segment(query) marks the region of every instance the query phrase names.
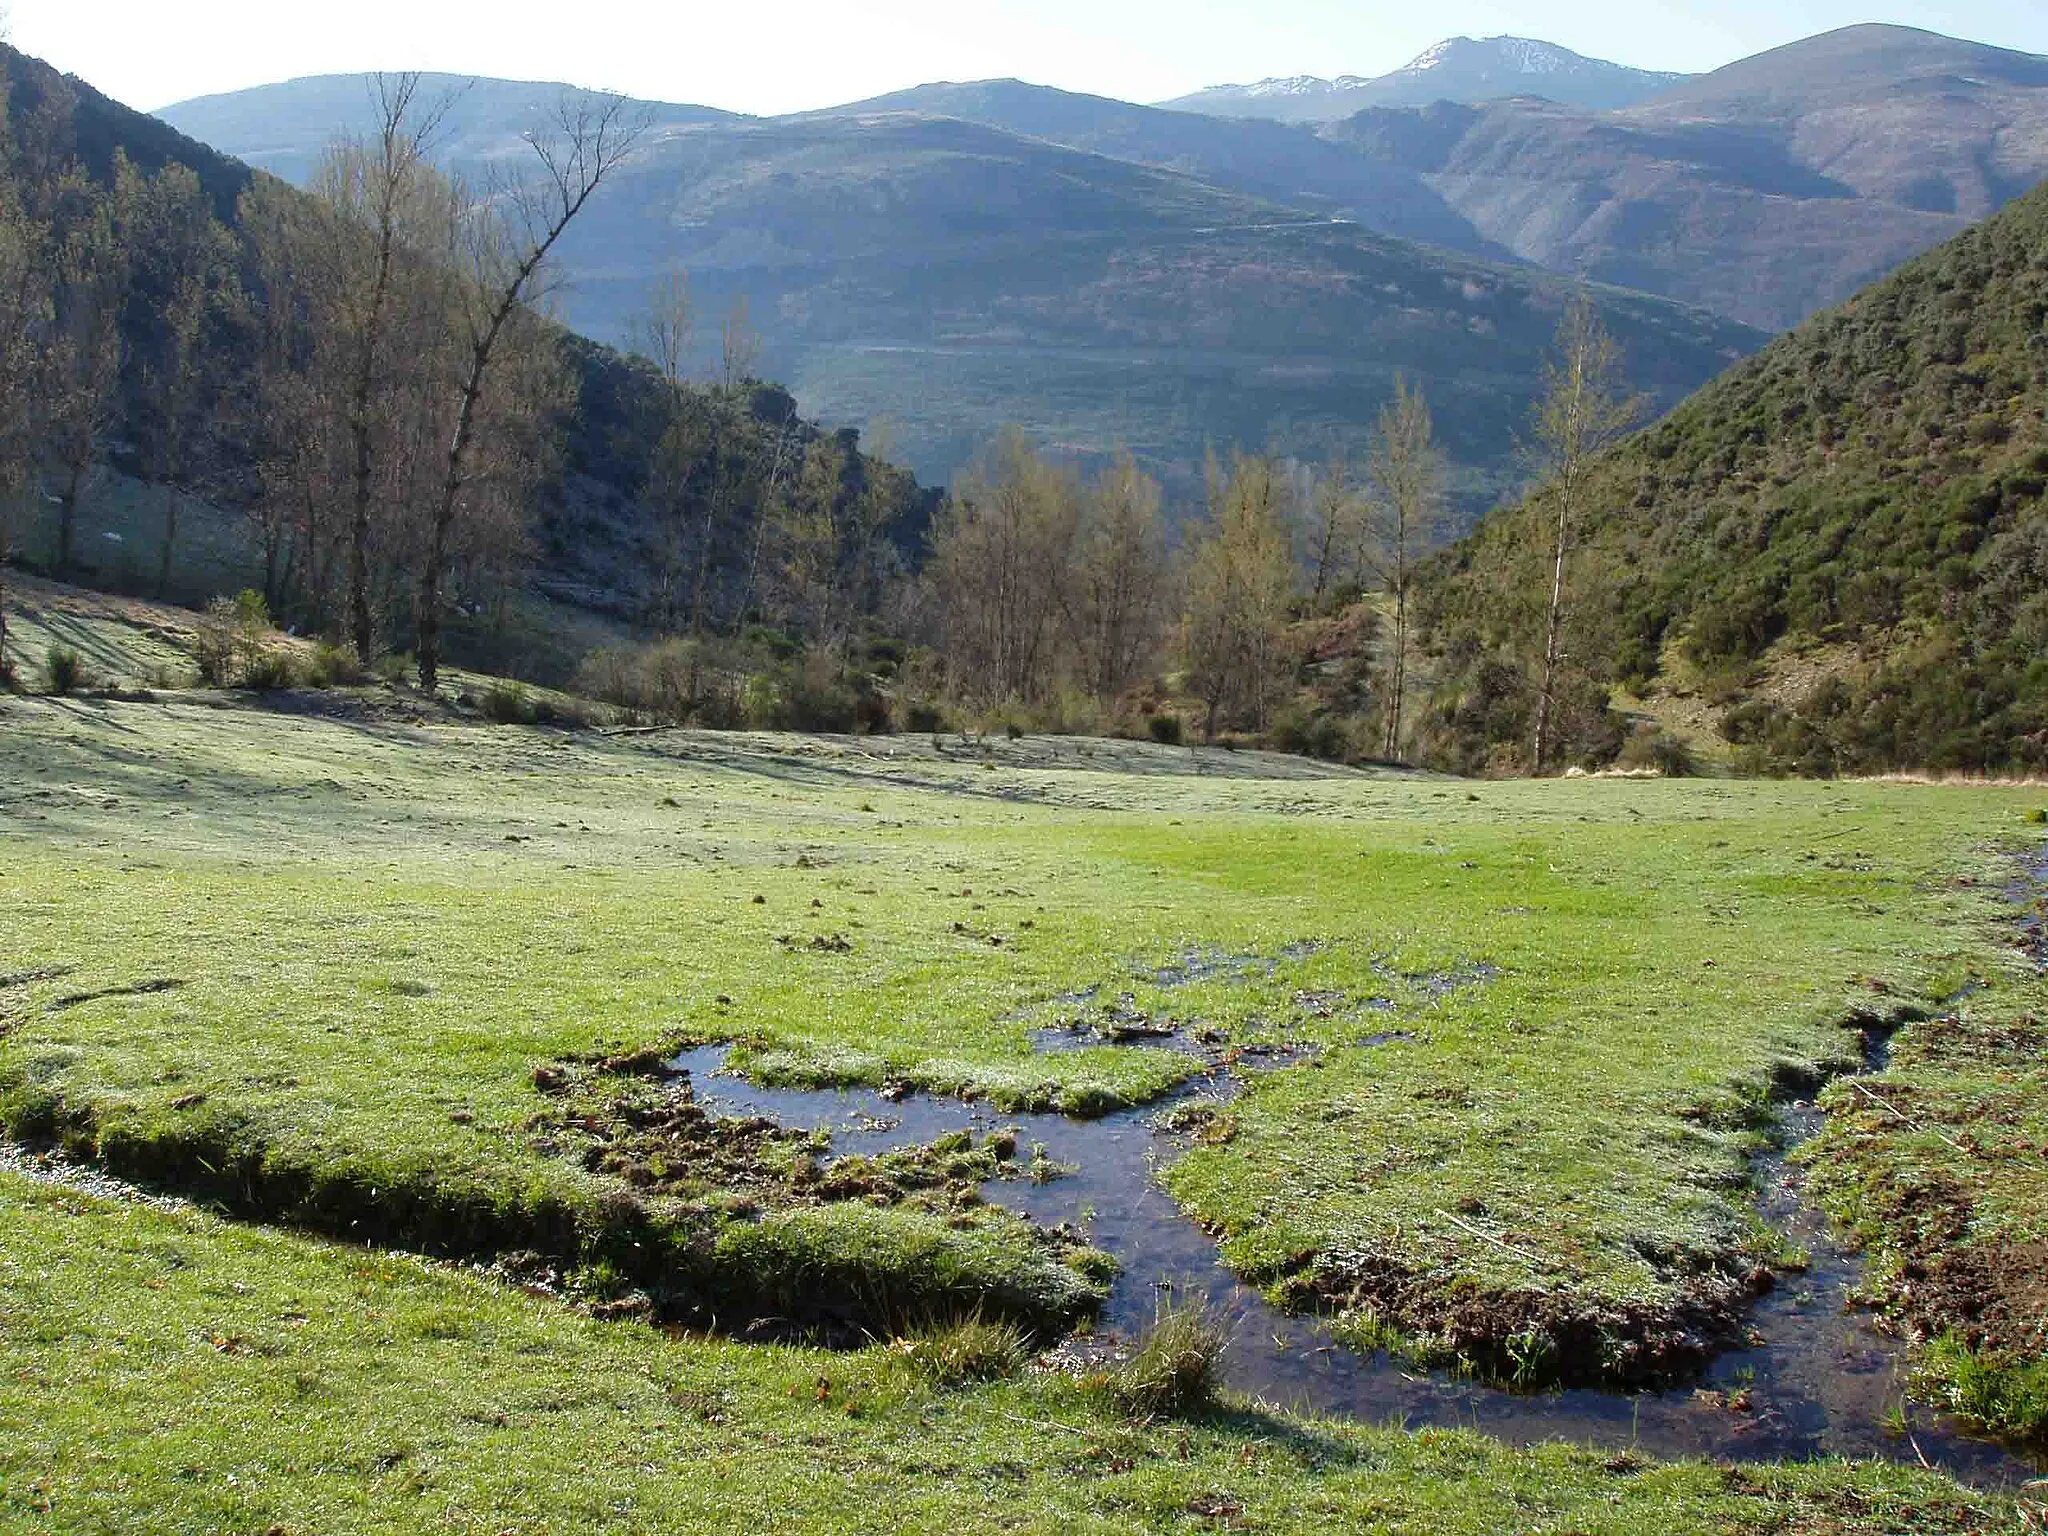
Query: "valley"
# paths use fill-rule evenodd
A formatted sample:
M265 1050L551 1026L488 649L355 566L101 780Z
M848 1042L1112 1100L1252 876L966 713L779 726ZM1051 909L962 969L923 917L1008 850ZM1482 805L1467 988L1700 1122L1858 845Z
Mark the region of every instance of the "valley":
M1697 77L1648 80L1626 98L1574 97L1541 71L1518 99L1512 73L1459 86L1455 54L1416 74L1412 93L1383 92L1315 124L1210 114L1196 98L1152 108L1007 80L928 87L776 120L649 102L654 141L624 189L571 239L565 316L604 341L627 341L652 283L671 266L689 270L706 321L697 340L708 357L721 315L743 297L772 374L791 380L806 412L852 427L887 419L910 465L943 483L998 426L1015 422L1086 462L1129 448L1152 471L1189 490L1206 443L1319 457L1364 452L1356 426L1402 370L1461 407L1448 426L1469 515L1521 486L1512 435L1533 393L1533 364L1499 344L1547 339L1564 279L1591 281L1659 410L1760 344L1988 214L2048 173L2048 61L1902 28L1862 27L1825 35ZM366 97L348 77L323 77L167 108L174 127L302 185L334 132L362 130ZM494 82L454 103L436 149L445 163L477 176L514 153L550 87ZM1039 361L1048 347L1076 354L1054 370ZM1484 365L1460 356L1474 339L1488 351ZM947 387L915 387L928 366Z
M336 1440L312 1483L261 1470L289 1450L239 1413L202 1432L238 1482L186 1481L191 1506L350 1529L420 1497L503 1506L488 1462L591 1412L626 1415L598 1437L619 1469L558 1486L580 1509L606 1481L656 1497L631 1465L666 1464L707 1433L747 1462L689 1499L768 1497L779 1456L829 1424L844 1476L902 1477L897 1425L958 1414L968 1463L995 1450L1008 1414L1070 1425L1027 1486L1113 1521L1126 1496L1192 1502L1218 1476L1238 1503L1360 1496L1412 1456L1455 1452L1464 1470L1401 1495L1433 1510L1501 1496L1507 1453L1472 1432L1353 1429L1314 1376L1215 1418L1126 1422L1080 1378L1035 1370L992 1388L919 1385L915 1318L970 1294L1053 1342L1116 1271L1119 1178L1091 1123L1147 1142L1160 1109L1188 1149L1157 1148L1172 1203L1221 1237L1220 1260L1284 1309L1320 1308L1347 1348L1471 1372L1525 1371L1525 1398L1477 1398L1458 1378L1349 1411L1494 1426L1512 1441L1590 1441L1533 1452L1562 1498L1595 1497L1603 1457L1739 1444L1778 1403L1762 1381L1700 1407L1687 1379L1746 1327L1799 1329L1796 1312L1750 1309L1811 1264L1758 1216L1748 1178L1786 1102L1861 1064L1868 1030L1899 1028L1884 1075L1824 1095L1830 1121L1934 1087L1949 995L1970 978L1972 1028L2023 1017L2039 989L1996 873L2040 799L2038 789L1628 781L1479 785L1412 775L1299 774L1261 755L1073 741L1049 759L1027 743L594 734L422 715L375 690L281 711L189 693L5 703L5 1002L0 1108L12 1133L260 1226L5 1176L11 1250L39 1255L41 1281L8 1294L16 1384L81 1348L117 1404L127 1355L201 1348L148 1402L314 1390L321 1422L360 1433L358 1351L374 1350L406 1457L363 1472ZM1680 1466L1621 1480L1647 1529L1710 1495L1740 1529L1749 1500L1856 1498L1970 1530L1996 1506L1874 1467L1756 1472L1711 1494ZM7 1455L74 1469L39 1481L60 1526L129 1497L61 1448L79 1420L12 1427ZM847 1354L747 1343L748 1301L877 1339ZM1866 1116L1801 1153L1821 1190L1843 1189L1894 1136ZM130 1438L121 1409L94 1430L128 1487L152 1489L197 1446ZM1997 1490L2026 1477L1928 1421L1919 1447ZM492 1280L322 1239L438 1252L561 1294L535 1300ZM114 1244L119 1315L83 1302L84 1244ZM2029 1234L2026 1160L2002 1164L1998 1242ZM539 1414L528 1338L588 1387ZM1129 1272L1099 1340L1143 1333L1147 1274ZM1119 1045L1096 1017L1159 1021L1201 1050ZM1037 1482L1103 1437L1107 1481ZM1614 1399L1542 1389L1593 1362ZM803 1085L887 1088L828 1114ZM951 1481L954 1519L986 1520L973 1484ZM1912 1456L1866 1416L1856 1450ZM1276 1455L1248 1493L1221 1469ZM1918 1414L1905 1375L1875 1403ZM1278 1324L1241 1312L1234 1350ZM469 1392L486 1404L480 1429L456 1427ZM1233 1094L1204 1074L1241 1060Z
M1253 80L1148 104L997 77L896 87L924 57L1021 70L1052 9L861 35L805 9L720 19L678 60L653 12L635 36L640 99L512 78L327 72L366 61L282 16L194 56L143 16L95 57L131 69L146 37L187 98L151 117L7 44L0 131L0 1532L1335 1531L1593 1536L2040 1536L2048 1521L2048 57L1876 23L1697 60L1613 32L1638 69L1525 36L1450 37L1388 74L1284 76L1285 16L1239 15L1223 70L1101 70L1129 18L1094 16L1069 79L1155 97L1207 77ZM587 37L502 32L418 56L540 75L588 68ZM1143 53L1215 60L1210 16L1189 14ZM723 107L655 100L714 56ZM831 37L834 94L784 112ZM1353 68L1334 13L1307 61ZM1783 31L1715 14L1750 49Z

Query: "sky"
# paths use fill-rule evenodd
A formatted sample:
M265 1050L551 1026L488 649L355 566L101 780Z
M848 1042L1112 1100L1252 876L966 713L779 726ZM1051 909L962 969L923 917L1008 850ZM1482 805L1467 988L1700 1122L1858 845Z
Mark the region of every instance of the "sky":
M141 110L307 74L413 68L549 81L764 114L829 106L928 81L1008 77L1139 101L1161 100L1212 84L1291 74L1384 74L1446 36L1529 35L1638 67L1697 72L1840 25L1882 20L2048 55L2048 5L2038 0L1450 0L1422 7L1349 0L767 0L581 0L352 0L342 5L297 0L14 0L6 7L12 42Z

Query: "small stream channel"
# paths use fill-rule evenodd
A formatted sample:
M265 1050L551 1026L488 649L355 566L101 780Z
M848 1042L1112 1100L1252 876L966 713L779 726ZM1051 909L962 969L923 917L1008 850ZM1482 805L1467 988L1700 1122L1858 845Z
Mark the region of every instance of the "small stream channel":
M1229 1101L1243 1072L1287 1065L1287 1055L1213 1066L1164 1100L1090 1121L1053 1114L1004 1114L984 1105L917 1094L897 1100L870 1089L768 1089L725 1069L730 1046L709 1044L675 1058L707 1110L828 1133L833 1157L914 1147L963 1129L981 1136L1006 1125L1070 1172L1042 1183L1026 1178L996 1179L983 1186L984 1197L1042 1225L1074 1224L1123 1266L1095 1326L1098 1339L1134 1338L1152 1321L1163 1294L1206 1303L1232 1330L1223 1373L1230 1388L1278 1407L1368 1421L1475 1428L1517 1445L1559 1439L1656 1455L1758 1461L1842 1455L1930 1465L1978 1487L2015 1487L2040 1475L2029 1463L1905 1401L1906 1347L1874 1329L1850 1301L1864 1264L1834 1238L1825 1215L1802 1198L1803 1176L1782 1151L1767 1156L1758 1168L1762 1214L1811 1256L1805 1272L1784 1274L1747 1319L1763 1343L1719 1355L1694 1385L1643 1394L1580 1389L1524 1394L1496 1389L1337 1343L1322 1320L1280 1311L1227 1270L1214 1239L1181 1213L1157 1178L1185 1149L1186 1139L1154 1128L1174 1104ZM1822 1113L1804 1102L1785 1111L1785 1142L1794 1146L1820 1131ZM1190 1049L1185 1034L1139 1032L1121 1040L1134 1048ZM1067 1043L1056 1033L1039 1032L1040 1049L1061 1049ZM1477 969L1456 985L1485 979ZM2048 861L2032 877L2048 878Z

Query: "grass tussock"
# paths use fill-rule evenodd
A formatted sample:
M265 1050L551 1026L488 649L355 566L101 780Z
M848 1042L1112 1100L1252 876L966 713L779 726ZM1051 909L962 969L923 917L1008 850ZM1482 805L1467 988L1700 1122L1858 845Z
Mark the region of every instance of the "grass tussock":
M988 1317L978 1308L964 1317L933 1321L892 1341L892 1353L919 1379L946 1386L1000 1379L1014 1375L1030 1356L1029 1340L1023 1330L1008 1320Z
M1142 1417L1190 1416L1216 1407L1220 1394L1222 1357L1230 1339L1222 1319L1205 1304L1165 1302L1134 1352L1105 1376L1102 1387L1125 1412Z
M1928 1345L1922 1364L1922 1375L1936 1401L1968 1425L1984 1433L2022 1444L2048 1444L2048 1360L1997 1358L1976 1349L1953 1332Z

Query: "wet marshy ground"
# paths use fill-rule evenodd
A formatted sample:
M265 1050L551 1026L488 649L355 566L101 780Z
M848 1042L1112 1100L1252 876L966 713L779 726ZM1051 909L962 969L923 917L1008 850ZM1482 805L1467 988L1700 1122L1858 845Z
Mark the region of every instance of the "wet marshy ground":
M1799 1171L1779 1155L1761 1169L1763 1213L1811 1258L1757 1303L1749 1319L1759 1344L1719 1356L1697 1384L1637 1395L1584 1389L1519 1395L1341 1344L1322 1320L1282 1312L1232 1275L1210 1236L1183 1215L1157 1179L1187 1143L1162 1125L1185 1124L1230 1101L1242 1073L1286 1064L1287 1058L1220 1060L1165 1101L1088 1121L1052 1114L1004 1114L988 1106L919 1094L893 1099L876 1090L766 1088L725 1070L728 1045L687 1050L670 1065L689 1074L697 1102L715 1114L766 1117L787 1127L825 1131L834 1157L920 1146L957 1131L1018 1130L1022 1167L1057 1165L1053 1178L1004 1177L983 1186L984 1197L1048 1227L1071 1223L1123 1266L1096 1324L1095 1341L1110 1343L1142 1333L1166 1296L1207 1304L1232 1330L1224 1375L1230 1388L1283 1408L1382 1422L1473 1427L1518 1445L1557 1438L1657 1455L1769 1460L1831 1455L1873 1457L1937 1466L1970 1483L2016 1486L2037 1474L2025 1462L1906 1405L1904 1346L1874 1330L1849 1304L1862 1263L1831 1238L1824 1216L1801 1200ZM1819 1111L1800 1105L1787 1114L1789 1137L1799 1141L1819 1129ZM1132 1046L1195 1049L1192 1034L1130 1036Z

